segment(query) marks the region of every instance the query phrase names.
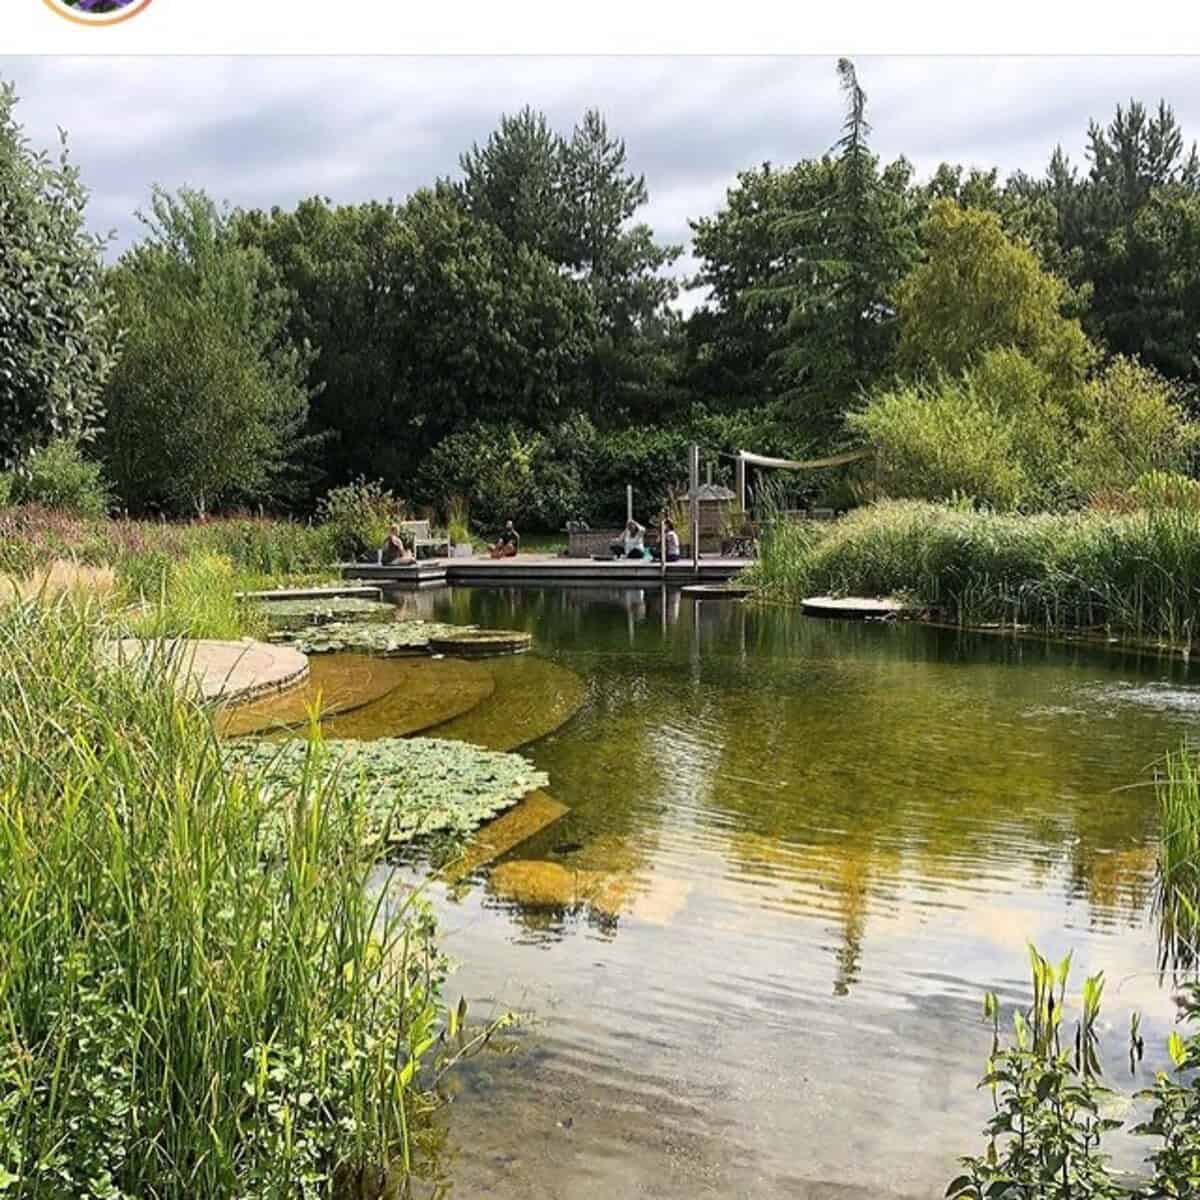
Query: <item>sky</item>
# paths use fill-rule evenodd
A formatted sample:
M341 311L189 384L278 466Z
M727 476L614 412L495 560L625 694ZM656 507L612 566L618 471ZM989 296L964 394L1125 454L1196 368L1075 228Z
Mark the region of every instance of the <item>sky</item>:
M35 145L53 145L62 126L92 197L88 219L98 233L114 232L113 254L137 237L136 209L146 206L152 184L201 186L216 198L247 207L289 206L314 193L342 202L403 197L438 177L456 174L460 152L486 139L501 114L532 104L566 135L588 107L600 107L612 131L625 139L631 169L646 176L651 201L642 214L662 242L688 243L688 220L717 210L739 171L768 161L781 165L824 152L837 139L843 109L832 57L686 58L306 58L41 58L0 56L0 78L17 85L19 119ZM1168 100L1190 138L1200 137L1200 58L859 57L855 64L867 97L874 147L886 160L904 154L924 176L944 161L1040 173L1056 143L1082 164L1088 119L1109 120L1118 102ZM686 253L675 270L685 275L694 264Z

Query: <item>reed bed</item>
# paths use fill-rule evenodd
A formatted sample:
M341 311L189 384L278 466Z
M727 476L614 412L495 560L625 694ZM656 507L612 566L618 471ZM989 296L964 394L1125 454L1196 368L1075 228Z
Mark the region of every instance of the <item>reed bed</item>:
M1190 646L1196 641L1200 594L1200 512L1182 508L1114 513L1093 511L1025 516L996 514L915 501L895 501L857 510L831 526L772 523L763 541L762 556L746 575L767 596L790 601L817 594L903 597L949 621L965 624L1010 624L1049 630L1093 630L1116 636Z
M178 696L161 660L118 670L96 652L98 639L111 633L97 609L42 598L0 607L0 1194L7 1200L285 1200L392 1195L413 1164L413 1129L426 1107L419 1066L435 1042L441 969L428 916L415 899L368 886L375 858L353 793L331 787L315 766L299 783L286 821L268 804L255 777L228 768L208 713Z

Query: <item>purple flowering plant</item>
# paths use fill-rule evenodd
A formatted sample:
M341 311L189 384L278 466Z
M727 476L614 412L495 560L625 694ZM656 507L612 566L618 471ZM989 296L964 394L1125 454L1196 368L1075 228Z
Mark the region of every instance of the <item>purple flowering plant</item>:
M75 8L88 13L105 13L119 10L129 5L134 0L63 0L68 7Z

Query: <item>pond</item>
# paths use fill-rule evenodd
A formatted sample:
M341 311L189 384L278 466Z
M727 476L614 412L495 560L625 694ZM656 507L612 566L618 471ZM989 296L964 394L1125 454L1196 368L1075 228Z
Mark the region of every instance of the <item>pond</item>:
M988 1096L975 1090L990 1043L980 1006L986 988L1010 1004L1027 998L1027 941L1056 960L1072 950L1076 990L1086 972L1105 970L1106 1075L1126 1091L1150 1079L1174 1013L1169 980L1159 978L1153 908L1156 817L1147 770L1196 726L1200 687L1186 664L1173 659L907 625L830 622L724 601L692 602L675 593L595 589L454 589L404 599L413 616L532 631L536 654L489 664L495 685L478 707L444 728L503 749L536 736L524 750L550 776L553 804L510 848L471 859L460 879L430 884L450 953L462 964L451 985L467 994L477 1017L510 1007L528 1014L515 1053L477 1058L458 1076L441 1166L453 1197L924 1197L941 1195L960 1154L981 1152ZM1134 1079L1124 1052L1130 1010L1141 1010L1149 1052ZM356 736L387 733L387 698L354 713Z

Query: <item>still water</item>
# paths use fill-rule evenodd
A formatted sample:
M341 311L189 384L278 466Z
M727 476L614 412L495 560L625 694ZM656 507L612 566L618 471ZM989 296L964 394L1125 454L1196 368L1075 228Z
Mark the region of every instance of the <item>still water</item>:
M530 630L536 655L491 662L492 691L438 731L524 752L549 773L555 806L530 822L533 833L453 881L430 885L451 953L462 965L452 981L479 1017L510 1007L528 1016L513 1055L483 1055L460 1074L441 1169L455 1198L940 1197L960 1154L980 1152L988 1096L975 1090L990 1040L979 1011L985 988L1012 1004L1026 997L1028 940L1056 960L1073 951L1076 985L1088 971L1105 970L1109 1079L1128 1089L1149 1079L1173 1017L1170 982L1158 976L1153 908L1156 821L1147 771L1196 727L1200 681L1178 660L900 625L823 622L776 610L647 591L484 589L421 594L401 602L412 615ZM1131 1079L1125 1037L1131 1009L1141 1010L1149 1052ZM387 697L356 712L352 736L387 733Z

